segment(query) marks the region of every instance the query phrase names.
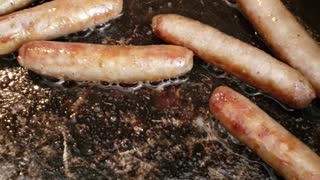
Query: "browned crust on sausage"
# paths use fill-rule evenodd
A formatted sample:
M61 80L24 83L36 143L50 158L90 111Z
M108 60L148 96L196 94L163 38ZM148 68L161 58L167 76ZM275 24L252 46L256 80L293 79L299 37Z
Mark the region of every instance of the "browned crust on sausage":
M320 159L318 155L313 152L305 145L257 106L244 96L227 87L220 87L215 89L210 99L210 109L214 116L236 137L251 148L256 153L266 162L281 174L288 179L316 179L320 177Z
M308 33L292 14L291 14L280 0L237 0L238 4L245 15L252 24L264 41L278 58L294 67L307 77L314 87L319 97L320 95L320 48L318 44Z
M315 93L313 88L306 78L302 74L264 52L239 40L225 34L212 27L182 16L171 14L159 15L154 17L152 23L153 30L156 35L167 42L184 46L192 50L197 55L204 60L215 65L232 74L269 94L292 107L299 108L305 108L315 97Z
M0 55L12 52L16 50L24 43L29 41L54 39L61 36L80 31L99 24L104 23L117 16L122 12L123 0L70 0L66 1L62 0L55 0L27 9L20 11L1 17L0 18Z
M193 52L183 47L167 45L135 46L113 46L78 43L67 43L43 41L36 41L24 44L19 50L18 62L23 66L39 74L62 79L93 81L105 81L119 83L133 83L141 81L157 81L176 77L184 74L191 70L193 66Z

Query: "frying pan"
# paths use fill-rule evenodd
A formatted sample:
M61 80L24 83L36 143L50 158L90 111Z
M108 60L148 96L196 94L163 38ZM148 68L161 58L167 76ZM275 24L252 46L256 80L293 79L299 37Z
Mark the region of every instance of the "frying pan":
M209 113L208 100L213 89L220 85L230 86L249 98L320 155L320 100L316 100L305 110L293 110L217 68L209 65L196 58L194 69L185 76L157 83L139 83L135 85L109 84L104 82L93 84L86 82L61 81L39 76L20 67L17 63L15 53L0 57L0 179L149 179L282 179L274 171L244 145L229 134ZM224 32L269 52L251 26L231 1L217 0L125 0L124 14L112 22L57 39L63 41L84 42L102 44L126 44L143 45L164 43L153 35L150 27L151 19L154 15L162 13L175 13L196 19L213 26ZM288 0L283 1L313 36L320 41L320 2L309 0ZM32 6L45 2L37 1Z

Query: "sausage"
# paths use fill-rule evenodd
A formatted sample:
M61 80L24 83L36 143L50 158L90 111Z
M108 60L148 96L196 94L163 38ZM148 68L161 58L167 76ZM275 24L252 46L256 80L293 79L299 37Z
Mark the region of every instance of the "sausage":
M303 27L296 19L286 8L280 0L237 0L238 4L245 15L271 50L279 59L287 63L299 71L305 76L306 76L314 87L318 96L320 96L320 48L316 41L309 35Z
M133 83L143 81L158 81L163 79L167 79L182 75L191 70L193 65L193 52L183 47L167 45L139 46L113 46L77 43L69 43L42 41L35 41L24 44L19 50L19 54L18 61L20 65L39 74L61 79L87 81L105 81L115 83Z
M29 41L53 39L61 36L79 31L105 22L119 15L122 10L123 1L121 0L54 0L32 8L19 11L15 13L0 17L0 55L6 54L16 50L24 43Z
M0 0L0 15L2 15L10 13L16 10L24 7L28 5L32 2L34 1L32 0Z
M191 19L178 15L168 14L155 16L152 21L153 30L158 37L170 43L181 45L193 50L195 54L204 60L215 65L232 74L278 99L288 105L295 108L305 108L315 97L315 93L312 86L302 74L285 64L275 59L263 51L250 45L221 32L214 28Z
M267 163L287 179L304 180L320 180L320 157L288 131L247 98L227 87L222 86L214 90L210 99L209 105L212 113L227 129L228 131L242 142L247 145Z

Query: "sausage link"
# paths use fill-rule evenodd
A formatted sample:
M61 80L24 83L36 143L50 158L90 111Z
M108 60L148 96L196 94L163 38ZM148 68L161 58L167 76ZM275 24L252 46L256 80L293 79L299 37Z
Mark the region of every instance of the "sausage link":
M210 101L210 109L213 114L234 136L247 145L267 163L287 179L302 180L320 180L320 157L288 131L247 98L227 87L218 87L212 94Z
M82 30L105 22L119 15L122 10L122 0L54 0L32 8L19 11L15 13L0 17L0 55L6 54L16 50L24 43L29 41L53 39L68 34L77 32Z
M0 0L0 15L4 15L12 12L19 9L24 7L28 5L32 2L34 1L32 0Z
M191 70L193 65L193 52L183 47L166 45L142 46L111 46L91 44L69 43L42 41L35 41L24 44L19 50L19 54L18 61L20 65L39 74L61 79L87 81L106 81L114 83L133 83L141 81L158 81L163 79L167 79L182 75Z
M320 48L318 44L306 31L303 27L296 19L286 8L280 0L237 0L238 3L243 12L262 38L278 58L287 63L299 71L307 77L314 87L318 96L320 96Z
M217 66L269 94L292 107L299 108L305 108L315 97L315 93L312 86L302 74L285 64L275 59L271 56L263 51L221 32L214 28L183 16L169 14L167 15L159 15L154 17L152 23L153 30L157 36L168 42L184 46L192 50L202 59Z

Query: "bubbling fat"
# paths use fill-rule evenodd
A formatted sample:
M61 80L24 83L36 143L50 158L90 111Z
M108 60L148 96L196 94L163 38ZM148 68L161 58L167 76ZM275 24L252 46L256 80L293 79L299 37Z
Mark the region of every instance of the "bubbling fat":
M74 81L69 81L54 79L42 76L39 82L39 83L49 87L59 88L62 89L67 90L71 88L93 87L96 87L100 89L107 90L117 90L125 92L132 92L145 88L156 90L161 90L169 86L175 85L179 85L187 82L189 78L186 76L182 76L175 78L163 80L156 82L145 82L141 81L134 84L111 83L103 82L96 82Z

